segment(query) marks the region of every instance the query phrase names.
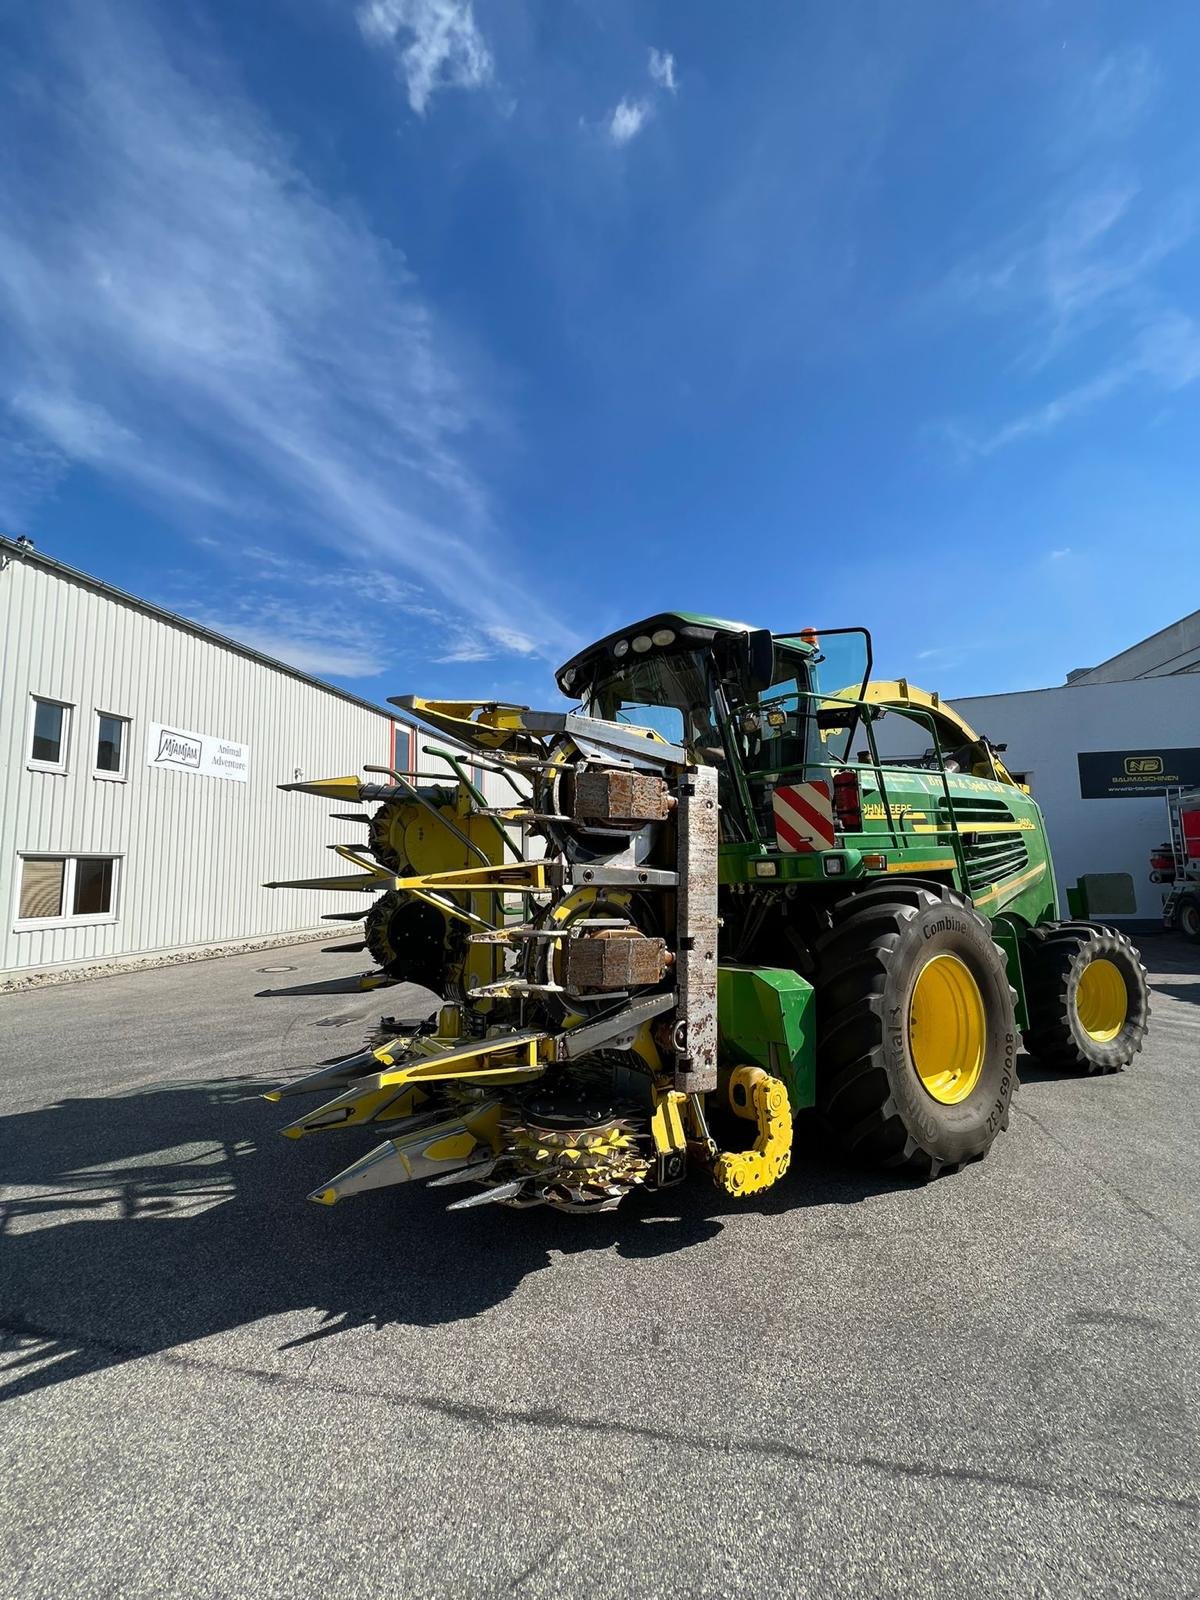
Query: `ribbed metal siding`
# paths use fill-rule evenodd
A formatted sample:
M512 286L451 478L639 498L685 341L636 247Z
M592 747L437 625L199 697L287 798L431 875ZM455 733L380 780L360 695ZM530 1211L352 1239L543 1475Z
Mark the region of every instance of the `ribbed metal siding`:
M262 881L349 871L325 846L335 841L362 842L362 828L329 820L330 803L277 791L299 769L307 779L359 770L363 762L390 764L393 721L29 561L14 560L0 575L0 804L0 971L45 967L318 928L323 912L355 908L351 896L262 889ZM122 856L116 923L16 931L19 856L27 851ZM147 728L155 721L249 745L251 778L244 784L146 765ZM27 770L30 696L59 699L74 706L66 775ZM93 778L97 710L130 718L125 782Z

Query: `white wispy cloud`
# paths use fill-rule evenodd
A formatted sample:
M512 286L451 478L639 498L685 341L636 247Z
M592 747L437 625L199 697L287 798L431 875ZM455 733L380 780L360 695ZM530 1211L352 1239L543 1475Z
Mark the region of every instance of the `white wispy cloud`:
M490 625L470 634L460 634L452 640L449 649L436 658L442 662L474 662L494 659L499 656L511 656L530 657L537 652L537 643L532 637L514 628L498 625Z
M29 436L26 429L11 430L0 425L0 526L6 534L12 535L22 531L41 503L54 493L63 478L65 466L61 453L49 444Z
M494 79L494 59L477 25L470 0L365 0L356 13L362 32L370 42L395 52L397 70L406 82L409 102L414 112L423 117L433 93L445 88L478 89Z
M199 535L190 542L210 553L211 565L207 571L193 564L169 570L155 582L151 598L168 609L262 653L318 676L372 678L396 666L396 653L375 619L384 610L397 619L418 596L386 575L379 589L367 587L368 575L351 568L332 570L263 546ZM368 609L363 602L369 599L376 603Z
M677 92L678 86L675 69L675 59L672 53L651 47L649 51L649 74L653 82L672 93Z
M1128 352L1082 383L1070 387L1048 401L1025 412L991 432L973 432L956 425L945 431L962 457L985 456L1026 438L1049 435L1066 421L1085 414L1120 391L1139 384L1174 393L1200 379L1200 324L1184 313L1172 309L1149 318L1138 331Z
M1131 387L1173 392L1200 378L1196 323L1173 303L1159 270L1200 230L1200 185L1191 184L1166 190L1106 153L1100 171L1093 162L1066 183L1055 181L1035 219L956 265L932 298L938 309L1009 322L1018 340L1009 368L1020 382L1048 387L1054 374L1070 364L1072 381L1060 380L1048 396L999 425L987 427L957 419L937 429L963 458L989 454L1023 440L1047 436ZM1152 55L1143 49L1130 49L1108 57L1078 84L1071 105L1074 121L1094 117L1108 139L1121 139L1153 103L1160 77Z
M436 660L439 664L483 662L492 659L494 652L488 648L478 636L463 636L451 642L448 649L436 656Z
M199 535L192 541L208 553L216 571L206 578L193 568L169 574L154 596L158 603L246 645L314 674L371 678L388 672L397 676L387 692L421 687L416 675L431 661L441 664L528 659L537 654L538 642L528 634L501 624L472 626L421 588L387 570L328 566L268 547Z
M137 445L137 436L131 429L116 421L101 406L65 393L33 388L17 391L11 402L15 412L33 425L65 455L90 462L103 461L106 457L127 451Z
M604 127L607 137L614 146L621 147L627 145L642 131L655 114L656 98L661 99L664 94L676 94L678 90L675 59L673 53L650 47L648 54L647 71L653 87L649 94L623 96L605 120Z
M636 100L622 99L614 109L608 123L608 134L613 143L619 146L627 144L642 130L653 111L648 100Z
M355 631L357 636L347 637L344 631L333 637L323 619L298 627L293 617L268 615L247 616L239 608L229 612L214 611L199 605L188 612L191 619L263 654L315 676L364 679L380 676L388 666L387 659L365 629Z
M45 11L38 68L7 87L10 136L39 159L0 168L0 352L9 425L0 440L8 467L26 466L43 487L54 466L81 465L144 497L168 525L235 538L239 528L294 557L325 548L325 565L400 578L429 598L439 623L504 628L514 613L551 658L569 652L574 638L523 583L472 461L475 440L492 425L489 373L439 319L396 248L313 188L270 128L209 58L189 72L181 36L166 44L131 1L78 0Z
M1090 74L1085 76L1079 87L1076 106L1072 108L1072 121L1085 123L1088 134L1111 138L1124 136L1143 116L1155 99L1161 82L1161 73L1152 52L1144 45L1136 44L1108 53Z
M1137 290L1150 274L1194 236L1200 223L1200 190L1183 190L1156 201L1145 195L1140 184L1127 176L1119 180L1095 183L1080 192L1056 195L1046 206L1043 219L957 265L944 281L937 299L980 314L998 316L1021 310L1037 319L1039 342L1034 353L1034 365L1061 347L1064 337Z
M509 626L499 625L489 625L486 630L488 637L504 652L520 655L533 655L537 648L536 641L528 634Z

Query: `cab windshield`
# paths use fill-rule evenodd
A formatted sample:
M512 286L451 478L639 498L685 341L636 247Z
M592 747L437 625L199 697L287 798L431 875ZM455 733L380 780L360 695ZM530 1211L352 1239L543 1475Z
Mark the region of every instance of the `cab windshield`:
M816 697L815 706L821 753L813 758L824 764L842 764L850 759L852 745L860 714L857 702L866 690L871 664L870 638L866 631L858 628L813 631L810 637L818 647L810 669L812 691Z
M692 748L719 746L720 736L714 719L706 655L699 652L659 653L626 657L623 661L604 664L583 697L584 710L594 717L653 729L667 741Z

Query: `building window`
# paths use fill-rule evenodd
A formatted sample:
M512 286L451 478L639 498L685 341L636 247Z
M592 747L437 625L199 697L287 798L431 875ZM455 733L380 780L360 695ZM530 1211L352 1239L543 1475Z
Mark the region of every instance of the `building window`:
M75 858L75 868L72 899L72 916L107 915L114 911L113 895L115 866L113 858L85 858Z
M65 771L67 758L71 708L67 704L34 696L29 760L31 765L47 770Z
M43 920L60 918L63 914L65 861L61 859L25 859L22 865L20 900L18 915L20 920Z
M97 740L95 766L95 776L112 779L123 779L126 775L126 764L129 722L126 718L102 712L97 712Z
M21 859L17 916L18 926L40 926L81 921L113 921L116 915L117 858L89 856L28 856Z

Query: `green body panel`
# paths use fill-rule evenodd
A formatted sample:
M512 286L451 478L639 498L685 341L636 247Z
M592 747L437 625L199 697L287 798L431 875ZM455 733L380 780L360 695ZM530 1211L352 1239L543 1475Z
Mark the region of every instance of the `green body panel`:
M718 1014L722 1056L731 1064L746 1062L760 1066L785 1083L793 1110L805 1110L815 1104L815 1020L814 991L811 985L792 969L721 966L718 972Z
M768 888L771 882L789 884L932 875L969 894L980 912L992 919L1002 912L1016 923L1030 927L1057 917L1057 891L1042 814L1033 798L1014 785L963 774L945 774L905 767L875 767L858 765L863 817L862 832L841 834L837 850L797 854L780 850L775 839L721 846L720 882ZM811 767L779 776L782 782L830 780L829 770ZM883 865L865 865L862 857L883 856Z
M994 940L1004 951L1008 981L1014 992L1014 1014L1018 1028L1024 1030L1028 1025L1028 1014L1022 963L1022 939L1018 928L1003 915L993 919L992 930Z

